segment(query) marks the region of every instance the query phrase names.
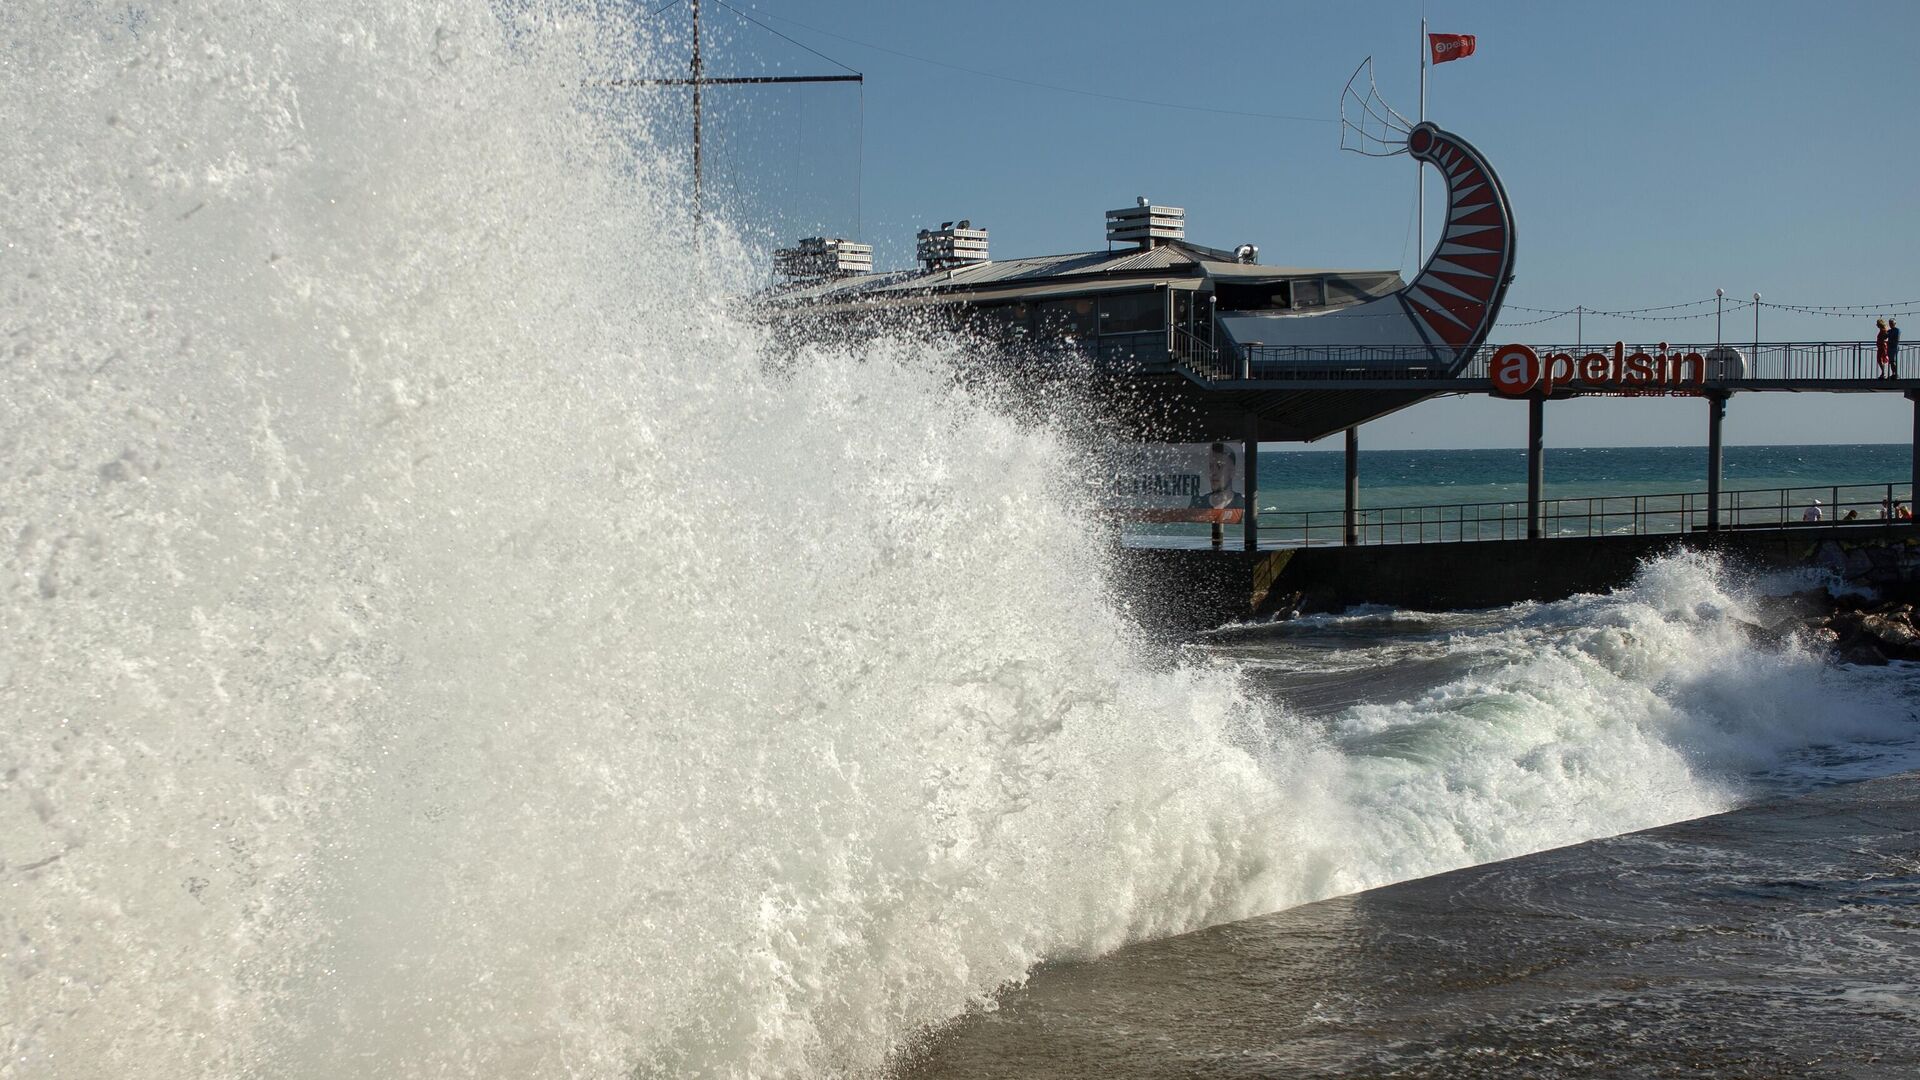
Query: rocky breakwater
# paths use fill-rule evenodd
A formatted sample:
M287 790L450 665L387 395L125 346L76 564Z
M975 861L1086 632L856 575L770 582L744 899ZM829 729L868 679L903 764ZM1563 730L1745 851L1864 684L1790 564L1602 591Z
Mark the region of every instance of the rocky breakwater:
M1920 661L1920 627L1916 626L1914 604L1900 601L1891 601L1855 607L1843 600L1834 602L1831 612L1810 619L1807 628L1811 640L1828 644L1836 662L1856 664L1885 664L1892 660Z

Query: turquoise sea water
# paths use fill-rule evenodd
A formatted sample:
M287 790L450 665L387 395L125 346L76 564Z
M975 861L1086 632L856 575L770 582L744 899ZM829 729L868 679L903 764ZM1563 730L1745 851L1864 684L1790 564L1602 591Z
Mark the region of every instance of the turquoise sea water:
M1523 449L1484 449L1480 450L1360 451L1361 504L1373 508L1519 500L1526 494L1526 455ZM1911 450L1906 444L1731 446L1724 450L1723 491L1766 491L1836 485L1895 484L1895 498L1906 495L1911 476ZM1547 449L1544 469L1547 498L1654 494L1705 491L1707 454L1702 446ZM1258 503L1262 512L1339 509L1343 506L1343 452L1263 450L1260 455Z
M1486 536L1498 535L1504 519L1510 532L1522 529L1526 481L1526 451L1515 449L1361 451L1359 468L1362 520L1387 530L1379 539L1394 539L1403 521L1478 518ZM1739 521L1797 519L1811 499L1819 499L1829 517L1835 504L1869 518L1877 517L1883 498L1911 500L1911 448L1905 444L1852 444L1848 445L1734 446L1725 448L1722 485L1726 507L1741 506ZM1703 446L1547 449L1544 469L1549 516L1565 514L1561 531L1588 532L1586 500L1609 497L1603 508L1612 515L1593 524L1592 531L1631 530L1633 509L1672 514L1641 522L1659 532L1679 529L1683 500L1651 498L1706 491L1706 452ZM1257 499L1265 542L1297 542L1302 524L1311 521L1316 542L1337 541L1338 513L1343 508L1344 452L1264 449L1260 454ZM1130 540L1152 544L1205 542L1209 529L1202 524L1129 528ZM1456 507L1479 503L1474 509L1405 511L1400 508ZM1238 541L1238 527L1229 527L1229 543Z

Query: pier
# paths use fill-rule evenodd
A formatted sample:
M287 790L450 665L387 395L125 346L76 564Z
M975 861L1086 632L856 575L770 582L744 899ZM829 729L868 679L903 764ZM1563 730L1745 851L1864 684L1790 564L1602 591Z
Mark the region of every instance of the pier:
M1719 506L1717 529L1824 528L1846 531L1891 520L1895 502L1911 505L1912 486L1906 483L1806 485L1713 492L1696 491L1560 497L1540 500L1537 540L1618 535L1670 535L1713 531L1711 507ZM1261 512L1258 527L1261 550L1314 546L1357 546L1527 540L1535 520L1526 500L1511 500L1320 510L1270 510ZM1130 547L1211 547L1206 537L1145 536L1128 537ZM1804 509L1815 499L1821 504L1822 520L1810 523L1803 521ZM1223 537L1222 549L1245 550L1243 540Z
M1107 528L1118 544L1122 582L1150 620L1189 628L1290 610L1373 603L1418 607L1481 607L1620 585L1646 555L1680 543L1790 563L1826 543L1874 543L1904 560L1915 530L1892 514L1891 500L1911 497L1920 474L1920 362L1909 344L1903 370L1884 371L1871 340L1764 341L1759 330L1762 307L1846 314L1813 306L1751 303L1752 334L1731 341L1725 332L1726 295L1643 311L1714 305L1712 342L1586 342L1583 304L1548 314L1575 316L1574 344L1538 344L1497 337L1547 320L1501 325L1501 310L1515 277L1517 225L1506 192L1488 158L1458 134L1384 110L1363 62L1342 94L1343 147L1377 157L1404 155L1435 172L1445 188L1443 225L1411 279L1390 268L1263 265L1257 243L1211 246L1187 239L1186 209L1146 198L1103 213L1105 249L995 259L985 225L959 215L915 235L916 268L874 273L870 247L845 238L811 237L775 254L779 282L752 300L751 310L784 340L856 342L877 334L950 327L970 344L963 354L1034 401L1054 400L1064 380L1086 380L1072 400L1117 447ZM1913 402L1915 439L1909 482L1866 489L1723 489L1723 426L1737 396L1754 393L1894 393ZM1501 397L1528 411L1525 498L1506 502L1368 508L1360 454L1369 422L1451 394ZM1549 499L1544 446L1557 403L1590 396L1700 398L1705 490ZM1259 445L1344 440L1344 504L1337 510L1259 510ZM1122 536L1121 521L1210 525L1199 551L1179 538ZM1817 497L1841 521L1799 522L1805 501Z
M1541 346L1521 350L1538 364L1518 389L1501 383L1500 354L1517 346L1479 345L1455 375L1433 372L1412 349L1403 359L1392 346L1302 346L1191 350L1134 359L1139 368L1183 379L1211 438L1243 438L1244 490L1257 493L1254 443L1342 435L1344 443L1344 504L1340 509L1274 510L1244 515L1237 529L1203 540L1128 536L1120 560L1122 584L1144 620L1184 632L1239 621L1373 604L1428 610L1486 607L1611 589L1629 581L1644 559L1678 548L1714 551L1766 568L1818 567L1900 596L1920 589L1920 528L1892 514L1895 499L1910 504L1920 482L1920 361L1909 355L1891 378L1880 372L1872 342L1674 343ZM1723 424L1736 395L1753 393L1875 393L1904 395L1915 406L1912 472L1907 483L1728 490L1722 486ZM1470 394L1505 397L1529 412L1524 499L1367 508L1360 460L1365 422L1314 431L1335 415L1378 417L1435 397ZM1555 403L1590 396L1699 398L1702 404L1704 490L1548 498L1544 436ZM1618 378L1639 354L1687 358L1677 381L1639 386ZM1821 521L1800 520L1813 499L1821 502Z
M1199 346L1175 333L1165 352L1136 353L1130 358L1136 372L1176 375L1189 384L1188 394L1210 438L1245 438L1246 491L1257 489L1254 442L1311 440L1344 431L1347 499L1342 511L1248 514L1237 546L1246 551L1277 545L1345 544L1524 539L1540 540L1618 532L1691 532L1787 524L1790 493L1722 491L1723 426L1732 398L1744 393L1898 393L1914 403L1913 480L1920 480L1920 371L1910 356L1903 371L1882 373L1871 341L1613 344L1602 350L1590 345L1479 345L1454 374L1427 367L1428 349L1387 345ZM1329 428L1335 417L1365 416L1369 421L1438 396L1479 394L1524 401L1530 414L1525 502L1364 509L1358 457L1364 421ZM1705 403L1705 492L1552 500L1545 497L1544 447L1551 402L1588 397L1695 396ZM1911 498L1912 482L1905 493L1842 498L1838 488L1806 488L1839 516L1852 508L1864 519L1878 516L1882 499ZM1517 348L1538 367L1518 386L1496 365ZM1636 358L1650 358L1653 374L1671 356L1673 378L1636 377ZM1235 433L1229 418L1243 416Z
M1395 543L1281 547L1266 550L1122 547L1115 555L1116 585L1141 623L1179 636L1232 623L1337 611L1368 604L1429 611L1491 608L1526 601L1543 602L1610 590L1630 582L1645 560L1680 550L1714 553L1759 570L1809 572L1809 582L1827 575L1871 588L1887 598L1920 601L1920 530L1910 521L1869 520L1864 523L1817 523L1709 531L1567 536L1540 540L1514 539L1459 543Z

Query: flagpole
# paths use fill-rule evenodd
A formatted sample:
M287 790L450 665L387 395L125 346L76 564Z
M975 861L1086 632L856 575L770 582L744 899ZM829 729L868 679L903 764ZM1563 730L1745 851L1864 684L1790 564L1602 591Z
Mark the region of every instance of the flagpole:
M1421 265L1420 257L1424 252L1424 160L1418 163L1416 247L1414 269L1416 273ZM1419 120L1425 122L1427 62L1427 19L1423 16L1420 23Z

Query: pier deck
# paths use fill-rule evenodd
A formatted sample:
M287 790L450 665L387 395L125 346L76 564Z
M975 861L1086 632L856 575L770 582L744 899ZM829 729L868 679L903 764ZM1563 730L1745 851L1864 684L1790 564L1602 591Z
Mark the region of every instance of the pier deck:
M1243 440L1244 491L1257 491L1257 456L1251 445L1260 441L1311 440L1345 430L1348 490L1338 529L1341 544L1363 544L1366 529L1387 524L1367 521L1359 505L1358 449L1361 424L1437 396L1482 394L1526 402L1529 411L1528 486L1520 536L1542 540L1565 533L1549 525L1544 475L1546 404L1578 397L1698 397L1707 403L1707 489L1696 502L1658 511L1680 516L1675 532L1695 527L1694 511L1704 511L1698 526L1711 533L1739 523L1721 488L1722 430L1730 399L1742 393L1898 393L1914 405L1913 478L1920 481L1920 352L1908 348L1890 367L1877 361L1875 343L1858 340L1730 343L1617 343L1603 348L1585 345L1481 345L1453 371L1434 370L1426 349L1386 345L1318 345L1198 347L1175 335L1167 353L1137 357L1134 370L1177 384L1168 395L1181 400L1209 438ZM1263 515L1245 515L1241 548L1265 547ZM1451 539L1505 539L1508 535L1504 513L1491 537L1459 520ZM1313 544L1319 538L1309 521L1294 542ZM1532 375L1515 381L1516 349Z
M1914 488L1910 483L1812 485L1734 490L1717 493L1721 530L1796 528L1854 529L1897 520L1896 506L1912 507ZM1593 536L1677 534L1710 531L1709 491L1690 491L1565 497L1541 500L1541 540ZM1529 520L1526 501L1514 500L1355 508L1352 523L1352 545L1458 543L1527 539ZM1264 510L1257 517L1260 550L1348 543L1348 512L1342 508L1307 510ZM1210 538L1197 533L1139 532L1122 537L1126 547L1211 548ZM1817 499L1822 517L1813 523L1804 520L1805 509ZM1221 548L1245 549L1244 539L1222 536Z
M1750 569L1809 571L1857 583L1877 590L1883 597L1920 600L1920 529L1911 522L1865 522L1686 532L1575 536L1549 540L1508 539L1469 543L1330 545L1249 551L1128 547L1116 553L1117 587L1142 623L1178 635L1289 612L1335 612L1366 604L1430 611L1486 608L1607 591L1630 582L1646 560L1681 549L1715 553Z

